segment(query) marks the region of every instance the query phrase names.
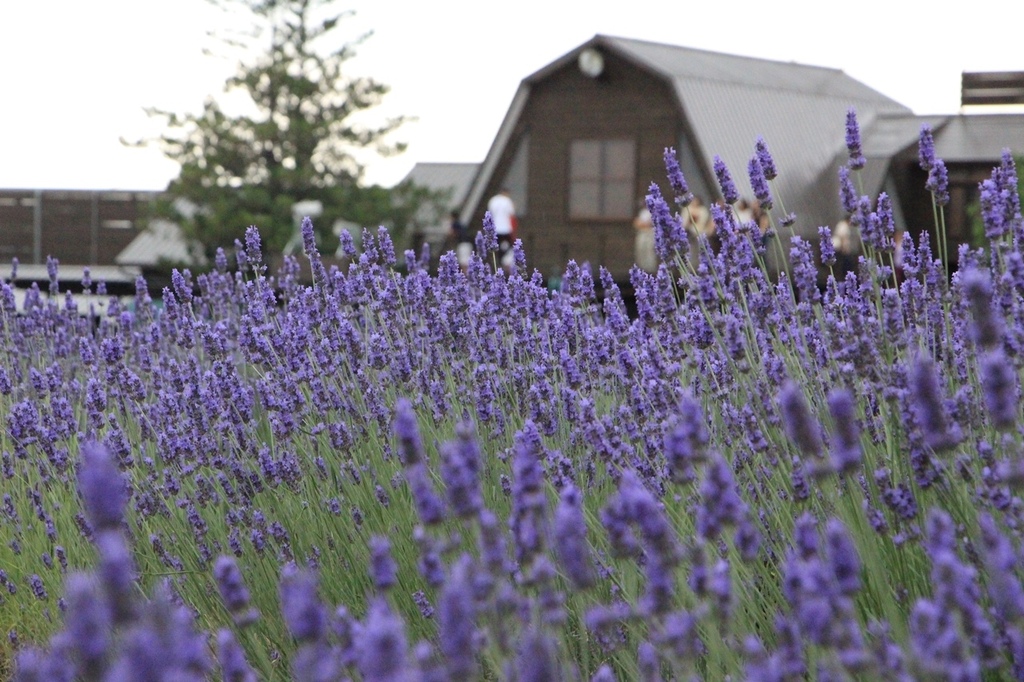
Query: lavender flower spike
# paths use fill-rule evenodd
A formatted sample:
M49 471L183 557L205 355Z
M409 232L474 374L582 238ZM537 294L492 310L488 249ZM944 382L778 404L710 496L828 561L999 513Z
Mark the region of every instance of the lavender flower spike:
M374 536L370 542L370 558L371 576L377 589L381 591L385 591L397 584L397 566L391 554L390 544L386 537L380 536Z
M767 180L773 180L778 174L774 160L768 149L767 145L763 137L758 136L755 145L755 153L764 175Z
M563 567L575 586L580 589L588 587L594 583L594 572L590 549L586 536L587 529L582 507L582 495L574 485L570 484L563 489L559 504L555 511L554 528L557 552Z
M679 219L673 215L663 197L657 184L652 183L646 196L646 205L652 217L657 255L663 262L670 262L676 253L686 253L688 250L686 233Z
M787 435L803 454L818 458L822 457L822 444L820 430L820 426L811 413L800 387L792 381L787 381L780 392L779 397L783 422Z
M1019 394L1016 371L1001 347L982 354L979 359L979 371L986 406L994 426L999 430L1007 431L1013 428L1016 423L1019 410Z
M474 645L475 626L475 610L473 590L474 566L472 557L468 554L463 554L453 568L451 577L446 583L438 601L438 632L441 650L446 658L449 679L456 680L474 679L476 667Z
M666 169L668 179L675 195L675 202L681 206L686 206L690 204L694 198L693 194L689 191L687 182L684 177L677 159L675 150L670 147L664 149L664 162Z
M715 174L720 186L725 202L730 205L736 203L740 197L726 165L719 155L715 155L713 165Z
M847 112L846 127L846 144L849 154L848 167L853 170L857 170L863 168L866 162L862 152L860 132L855 109L851 107Z
M949 422L946 409L943 403L943 393L932 359L925 356L918 356L910 366L908 380L912 402L916 415L917 425L924 437L925 444L937 451L952 449L960 440L959 428Z
M930 192L934 195L935 201L938 205L942 206L949 203L950 197L948 190L948 173L944 161L937 158L929 172L925 187Z
M405 398L400 398L397 402L395 410L394 430L398 443L399 453L405 466L411 466L423 461L424 453L415 412L410 401Z
M219 556L214 565L214 575L223 603L230 613L236 618L236 623L241 616L243 621L249 621L255 615L249 610L250 600L250 594L244 583L241 572L233 557L227 556Z
M405 679L408 672L406 659L408 646L402 620L393 614L384 600L378 600L371 603L365 622L358 635L357 648L359 652L358 667L363 679L367 682L397 682Z
M919 136L919 164L921 168L927 172L931 171L936 161L932 128L929 124L922 124Z
M859 428L856 422L854 397L850 391L844 388L832 391L827 398L828 407L834 424L834 430L831 447L832 463L835 470L841 475L853 474L860 468L862 457Z
M82 445L81 452L81 462L78 477L78 485L88 519L95 530L118 529L123 521L124 510L127 500L123 481L115 460L105 446L94 442L89 442Z
M311 571L300 570L295 565L289 565L284 569L280 585L281 611L290 632L297 641L305 642L318 640L326 633L327 617L326 611L317 594L317 578Z
M853 216L857 213L859 202L857 192L850 177L850 171L848 167L843 166L838 170L839 180L839 191L841 204L847 216Z
M222 678L231 682L257 682L258 678L256 674L249 665L246 660L244 651L235 638L232 631L226 628L220 630L217 637L218 649L218 657Z
M767 211L771 209L773 202L767 179L760 162L756 156L750 159L748 163L748 172L752 188L755 196L760 203L762 209Z

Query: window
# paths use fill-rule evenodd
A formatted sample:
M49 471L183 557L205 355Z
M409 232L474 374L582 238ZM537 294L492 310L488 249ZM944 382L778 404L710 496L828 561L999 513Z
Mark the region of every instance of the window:
M614 140L573 140L570 147L569 210L571 219L599 218L604 219L628 219L633 217L634 207L635 145L633 140L618 139Z
M107 219L102 221L102 226L106 229L129 230L133 228L133 223L131 220L119 219Z

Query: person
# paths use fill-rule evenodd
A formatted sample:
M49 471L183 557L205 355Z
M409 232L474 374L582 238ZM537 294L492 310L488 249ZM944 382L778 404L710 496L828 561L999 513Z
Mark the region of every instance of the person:
M455 251L461 268L465 271L468 267L471 255L474 247L473 242L469 235L469 231L460 219L460 215L458 210L452 210L450 213L449 228L449 237L455 245Z
M657 271L658 263L655 246L655 238L651 213L642 201L640 210L632 223L635 230L635 262L638 267L648 273L653 273Z
M515 229L517 225L517 219L514 204L510 195L510 190L506 187L502 187L498 194L492 197L488 203L488 209L493 220L498 241L498 258L503 268L508 269L512 263L512 244L515 237Z
M832 240L833 248L836 254L836 270L835 275L838 281L844 280L848 272L857 271L858 261L855 251L854 235L850 223L846 220L841 220L833 231Z
M755 213L753 207L746 198L740 198L736 205L736 214L739 223L743 224L753 222Z

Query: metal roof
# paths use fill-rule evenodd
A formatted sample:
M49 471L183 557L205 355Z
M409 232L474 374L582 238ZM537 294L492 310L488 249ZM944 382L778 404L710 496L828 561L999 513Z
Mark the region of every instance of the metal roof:
M786 210L798 213L798 230L812 233L819 224L833 224L839 217L838 197L813 185L817 180L835 172L837 155L844 148L846 111L855 107L862 130L881 114L911 115L910 109L836 69L747 57L624 38L598 35L525 79L470 192L470 205L478 202L528 95L530 87L576 59L584 48L606 49L666 80L675 92L681 116L693 134L697 164L710 179L713 156L718 155L726 162L742 195L751 196L746 169L758 136L764 137L780 170L773 187L777 208L781 202Z
M1024 114L971 114L948 117L948 122L935 137L936 156L948 162L973 162L998 163L1003 149L1008 148L1015 154L1024 153Z
M205 258L199 249L191 250L178 225L174 222L162 219L155 219L114 258L117 265L132 265L150 267L158 265L161 261L190 264L192 263L205 264Z
M451 203L452 207L460 207L465 199L471 183L481 164L476 163L455 163L421 162L415 164L408 174L403 178L402 182L410 181L414 184L436 190L452 189Z

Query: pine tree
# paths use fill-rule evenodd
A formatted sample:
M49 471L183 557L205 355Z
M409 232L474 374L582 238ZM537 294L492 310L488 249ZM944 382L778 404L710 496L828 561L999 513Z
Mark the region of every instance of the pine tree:
M333 0L210 0L227 11L245 10L252 20L252 29L235 38L221 38L225 45L244 53L237 74L226 82L225 93L242 93L250 104L245 115L228 115L214 97L207 98L200 114L182 114L156 109L147 110L150 115L166 118L168 132L150 143L158 144L166 156L181 165L180 175L169 184L164 210L180 224L186 237L201 244L208 257L219 247L230 247L250 224L259 227L267 252L279 253L295 232L292 207L299 201L320 200L324 212L314 222L321 245L329 250L337 241L330 228L339 217L364 225L395 223L395 205L383 188L361 186L363 167L357 158L359 150L372 149L384 156L400 152L405 145L388 142L389 135L405 121L405 117L392 118L373 126L353 122L354 115L378 105L389 88L369 77L353 77L344 70L357 47L369 34L347 41L339 40L340 24L351 12L335 12ZM182 212L176 199L183 199L198 210ZM397 211L400 218L409 210Z

